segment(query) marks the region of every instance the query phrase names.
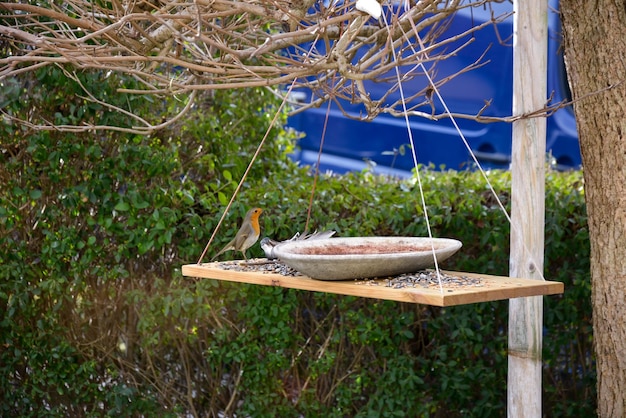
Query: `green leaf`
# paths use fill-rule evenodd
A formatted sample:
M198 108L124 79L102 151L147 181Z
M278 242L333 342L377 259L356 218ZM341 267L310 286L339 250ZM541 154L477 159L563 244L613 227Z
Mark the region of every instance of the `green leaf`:
M138 245L138 251L139 255L142 255L149 251L153 248L154 244L154 240L149 240L151 241L144 242L140 242Z
M144 200L142 200L136 199L138 200L133 200L133 207L135 207L137 209L144 209L150 206L150 203Z
M29 194L31 199L36 200L42 197L42 191L38 189L34 189L36 190L31 190Z
M228 200L226 196L222 191L218 192L218 199L220 203L222 206L226 206L228 204Z
M127 202L121 201L113 208L117 211L122 212L128 211L130 209L130 205Z

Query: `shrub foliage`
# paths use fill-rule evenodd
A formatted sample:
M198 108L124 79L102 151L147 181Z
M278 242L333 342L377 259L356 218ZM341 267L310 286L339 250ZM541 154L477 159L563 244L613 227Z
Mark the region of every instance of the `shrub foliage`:
M277 107L273 96L262 90L207 95L182 124L145 138L117 132L70 134L54 131L34 131L9 123L1 125L0 215L0 416L184 415L207 416L504 416L506 408L507 301L442 308L181 277L179 265L196 261ZM592 348L588 237L581 174L549 172L546 201L546 278L565 282L565 295L545 297L544 340L544 409L549 416L592 416L595 409L595 375ZM459 238L465 245L443 268L506 275L508 268L509 228L482 176L474 172L446 172L422 170L428 213L434 236ZM419 192L414 182L393 180L364 173L318 179L310 228L335 228L340 236L373 235L427 235ZM292 166L285 157L292 135L278 127L242 190L209 255L231 238L248 206L257 205L266 208L262 218L263 235L283 240L304 228L313 180L305 171ZM42 70L38 80L13 80L1 105L6 114L25 116L34 112L63 120L120 119L69 93L80 86L61 84L55 71ZM85 85L98 85L98 93L118 97L122 107L129 101L114 89L130 80L109 80L100 73L80 74ZM156 103L146 100L130 104L137 112L176 112L177 99ZM503 202L508 205L509 172L490 172L489 177ZM248 252L262 256L258 244Z

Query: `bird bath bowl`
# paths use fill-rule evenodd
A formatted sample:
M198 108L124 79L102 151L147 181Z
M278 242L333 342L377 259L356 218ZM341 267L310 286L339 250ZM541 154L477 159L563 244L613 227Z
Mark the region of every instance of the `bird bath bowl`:
M437 261L440 262L450 257L461 248L462 244L459 240L443 238L405 237L349 237L285 242L275 247L274 254L288 266L314 279L327 280L342 280L391 276L418 271L422 269L434 266L433 248Z

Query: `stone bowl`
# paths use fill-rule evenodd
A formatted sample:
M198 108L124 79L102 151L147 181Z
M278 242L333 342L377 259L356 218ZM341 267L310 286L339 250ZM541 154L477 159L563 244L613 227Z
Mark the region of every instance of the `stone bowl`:
M390 276L416 272L422 269L434 266L433 249L438 263L450 257L462 247L462 243L458 240L443 238L405 237L349 237L343 238L317 239L285 242L275 247L274 254L288 266L309 277L322 280L343 280Z

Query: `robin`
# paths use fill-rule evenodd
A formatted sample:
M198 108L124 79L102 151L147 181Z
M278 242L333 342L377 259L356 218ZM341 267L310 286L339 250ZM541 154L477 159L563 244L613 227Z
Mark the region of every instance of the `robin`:
M247 262L245 251L256 243L260 235L259 217L263 210L260 208L253 208L248 211L243 221L241 226L234 239L230 241L227 245L212 258L211 262L225 251L232 250L240 251L243 255L244 258Z

